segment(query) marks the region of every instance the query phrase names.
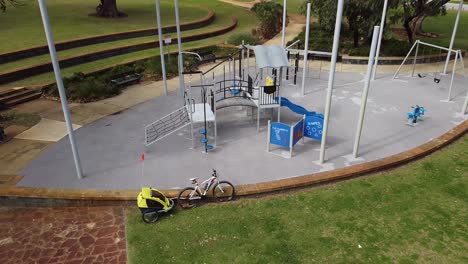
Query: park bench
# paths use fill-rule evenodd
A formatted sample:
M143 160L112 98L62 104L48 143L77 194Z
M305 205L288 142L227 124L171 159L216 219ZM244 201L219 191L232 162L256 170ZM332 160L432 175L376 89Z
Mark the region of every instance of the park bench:
M111 82L114 87L120 87L127 86L132 84L139 83L142 77L141 74L133 72L125 72L114 76L111 78Z

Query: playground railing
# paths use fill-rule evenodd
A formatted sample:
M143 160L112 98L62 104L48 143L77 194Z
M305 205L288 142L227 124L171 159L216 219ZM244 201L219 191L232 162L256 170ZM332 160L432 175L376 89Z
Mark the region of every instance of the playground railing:
M259 105L272 105L279 104L278 100L279 94L279 86L273 85L271 86L263 86L259 87L258 98Z

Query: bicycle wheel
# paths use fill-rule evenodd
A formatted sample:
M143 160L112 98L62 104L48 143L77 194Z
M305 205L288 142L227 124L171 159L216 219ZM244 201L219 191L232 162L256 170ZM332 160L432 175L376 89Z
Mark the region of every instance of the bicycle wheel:
M227 181L221 181L213 187L213 197L219 202L231 201L234 197L235 193L235 190L234 185Z
M147 212L143 214L142 213L142 218L144 222L150 224L148 223L153 223L157 221L159 216L160 215L156 212L154 211L152 212Z
M191 187L187 187L180 192L178 198L178 202L181 208L184 209L189 209L193 208L197 206L201 199L201 195L197 189L195 192L195 188Z

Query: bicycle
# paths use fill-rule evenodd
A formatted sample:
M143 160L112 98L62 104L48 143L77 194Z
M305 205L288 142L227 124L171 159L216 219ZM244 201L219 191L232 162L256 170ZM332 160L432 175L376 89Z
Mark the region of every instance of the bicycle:
M194 187L188 187L184 189L179 193L178 198L178 202L182 209L190 209L196 207L198 203L207 198L207 194L211 188L212 190L212 196L219 202L231 201L235 194L235 190L234 185L227 181L219 181L217 173L215 169L213 169L213 173L211 177L201 183L203 187L200 187L199 178L190 178L191 182L196 186Z

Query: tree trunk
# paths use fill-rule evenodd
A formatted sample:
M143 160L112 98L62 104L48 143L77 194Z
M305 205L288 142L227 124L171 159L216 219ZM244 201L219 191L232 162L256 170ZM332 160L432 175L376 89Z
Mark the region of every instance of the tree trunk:
M420 35L424 35L425 32L423 31L422 27L423 23L427 16L425 15L421 15L423 16L417 17L415 22L414 24L414 28L415 34Z
M354 48L358 48L359 46L359 30L355 28L353 31L353 46Z
M96 15L102 17L111 18L115 18L119 17L126 16L125 14L120 12L117 7L116 0L100 0L101 3L96 7Z
M411 45L413 42L413 32L410 26L410 21L411 23L412 18L410 19L406 19L404 22L404 27L407 34L408 40Z

